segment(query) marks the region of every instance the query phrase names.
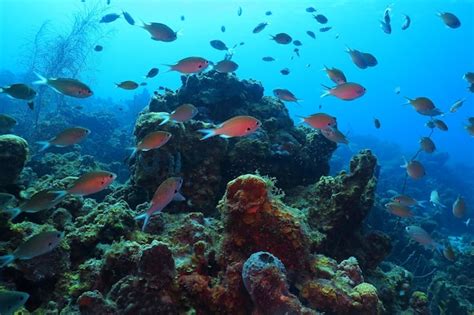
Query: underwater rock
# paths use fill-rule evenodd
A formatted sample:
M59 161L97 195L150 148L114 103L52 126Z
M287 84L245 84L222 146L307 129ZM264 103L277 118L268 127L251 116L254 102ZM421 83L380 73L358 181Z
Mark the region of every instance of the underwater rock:
M89 291L82 294L77 300L77 304L79 308L81 314L96 314L111 315L116 313L115 305L114 305L109 301L103 297L99 291L95 290L96 291Z
M243 175L228 183L226 192L218 206L221 213L224 226L224 237L222 243L221 260L228 262L242 261L257 251L267 251L280 258L289 271L302 271L308 268L310 241L306 232L304 219L299 211L286 206L280 201L279 192L270 179L248 174Z
M263 97L263 86L259 82L251 80L239 80L235 75L210 72L186 77L182 87L176 92L168 91L162 95L155 95L147 109L141 113L136 122L134 133L138 142L151 131L164 130L170 132L173 136L167 144L159 149L140 153L131 161L132 185L143 188L151 196L158 185L168 176L179 175L184 178L183 195L188 198L194 207L205 213L213 213L217 202L228 181L242 174L258 171L263 174L276 178L282 189L312 183L329 172L329 160L337 145L315 131L301 127L295 127L287 109L281 101L273 97ZM236 115L247 115L254 116L262 122L262 128L250 136L225 140L218 137L204 141L199 140L203 136L196 130L212 127L200 121L210 122L216 125ZM182 126L173 124L159 125L163 118L162 112L170 112L183 103L191 103L200 110L196 117ZM169 206L185 209L185 203Z
M197 313L202 314L232 314L241 315L250 314L252 309L252 303L249 296L245 291L241 275L242 271L243 262L229 264L224 271L220 273L220 277L216 279L208 275L196 272L186 273L180 276L178 280L181 289L184 293Z
M427 296L425 293L418 291L414 291L416 292L413 292L411 297L410 300L410 305L416 315L428 315L431 313L429 309L429 301Z
M9 134L4 135L0 135L0 186L6 186L11 185L15 183L23 168L27 159L29 152L28 147L28 143L22 138L15 135Z
M121 237L125 237L135 229L137 224L134 218L135 214L124 201L119 201L115 203L111 204L104 202L96 205L90 198L85 201L90 204L89 211L86 215L76 218L74 224L74 228L66 237L71 248L71 258L73 262L81 261L90 255L89 251L98 243L111 243Z
M155 113L147 113L138 118L135 130L135 135L139 140L152 131L164 130L172 133L172 137L167 144L158 149L137 153L131 168L133 186L144 188L150 198L162 181L171 176L183 176L183 185L181 191L188 202L176 203L171 203L165 210L175 207L185 207L189 202L196 209L206 212L213 211L222 189L222 164L224 157L223 153L226 149L226 142L210 139L211 144L200 141L201 135L197 130L205 128L201 122L193 121L186 123L186 129L176 125L157 126L162 119ZM147 199L142 201L150 201Z
M412 286L413 276L411 273L402 267L389 263L384 263L379 267L371 271L366 275L366 280L372 284L377 288L379 297L383 303L387 312L391 314L399 313L404 310L409 306L409 292Z
M253 312L255 314L317 314L315 312L303 307L297 297L290 293L286 278L286 271L284 266L278 258L267 252L258 252L251 255L246 261L243 266L242 272L242 276L245 287L252 299L256 308Z
M474 248L471 243L469 249L462 253L459 253L455 262L448 268L444 271L437 271L429 285L427 293L431 298L431 305L436 306L431 311L438 311L437 306L440 310L450 314L471 315L474 311Z
M331 256L342 258L349 256L354 250L354 238L357 234L363 220L367 215L374 204L376 184L377 180L375 176L377 160L370 150L363 150L353 157L350 162L349 173L343 172L336 176L324 176L315 184L292 191L287 199L288 203L292 206L301 209L307 209L307 216L310 226L326 236L317 247ZM380 261L388 252L384 249L375 263ZM357 245L361 247L364 241L359 240ZM368 255L374 254L369 251ZM385 241L380 239L381 243ZM388 246L384 245L382 249ZM370 250L374 249L373 245Z
M373 285L365 282L356 259L352 257L338 264L335 260L325 256L317 255L312 264L312 269L318 279L311 279L303 284L300 291L300 296L307 301L312 308L333 314L383 314L384 310L382 302L378 299L377 290Z

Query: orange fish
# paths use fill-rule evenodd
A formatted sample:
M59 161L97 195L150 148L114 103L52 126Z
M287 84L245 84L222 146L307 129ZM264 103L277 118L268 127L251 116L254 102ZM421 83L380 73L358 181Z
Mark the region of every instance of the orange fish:
M411 225L412 226L407 226L405 229L408 235L414 240L425 247L430 247L433 249L438 249L440 248L440 244L436 243L426 231L420 227Z
M336 143L349 144L349 141L345 135L335 127L327 127L329 128L320 129L322 135L327 139L331 141Z
M231 60L221 60L214 65L214 69L219 72L222 73L227 73L234 72L238 69L239 65L233 61Z
M422 137L419 141L421 149L425 152L428 153L433 153L436 149L436 147L433 141L428 137Z
M408 175L412 178L416 180L420 179L426 175L424 167L419 161L413 160L409 162L405 160L405 164L400 167L405 168Z
M160 148L168 142L172 135L171 133L163 131L154 131L156 132L151 132L144 137L136 146L136 147L131 148L132 152L130 156L130 160L138 151L147 151Z
M139 84L136 83L136 82L128 80L129 81L124 81L120 83L115 83L117 87L127 90L133 90L137 88L138 88Z
M306 123L312 127L316 129L323 129L337 125L336 124L336 118L327 114L323 113L318 113L305 117L300 117L302 121Z
M68 78L46 78L35 72L39 79L38 81L33 82L33 84L47 85L57 92L64 95L79 98L86 98L92 96L93 94L92 90L85 84L76 79Z
M413 215L413 213L409 207L397 202L390 202L386 204L385 203L385 208L386 208L388 212L399 217L405 218L414 216Z
M195 117L198 113L198 110L194 105L190 104L183 104L175 109L171 114L165 113L164 114L164 118L162 122L158 125L162 125L166 123L171 120L173 122L183 123L188 121Z
M434 119L433 122L436 127L442 131L448 131L448 127L445 122L442 122L444 121L438 119Z
M427 201L419 201L409 196L405 195L397 195L393 197L392 200L404 206L410 207L413 206L425 207L424 204Z
M326 66L325 65L323 70L327 73L327 74L330 79L335 83L339 85L347 82L346 78L343 72L340 70L336 68L329 68Z
M434 104L429 98L425 97L418 97L414 99L411 99L407 97L404 98L408 101L406 104L411 104L418 113L422 115L429 116L435 116L443 114L438 108L436 108Z
M151 39L158 41L167 42L171 42L177 39L178 32L173 31L170 27L162 23L155 23L153 22L149 24L144 23L143 28L148 31L151 35Z
M290 102L294 102L298 103L298 101L299 99L290 91L286 89L274 89L273 91L274 95L280 99L281 100Z
M202 129L197 131L204 133L206 135L200 140L204 140L214 136L218 135L223 138L240 137L249 135L253 133L261 126L261 122L257 119L253 117L249 116L236 116L220 124L217 128L213 129Z
M464 198L462 196L458 195L458 196L454 203L453 204L452 209L453 215L457 218L462 218L466 215L467 211L467 209Z
M361 69L365 69L369 66L367 63L366 59L363 54L363 53L355 49L352 49L348 47L347 48L346 52L349 53L350 56L353 62L357 67Z
M35 143L41 145L40 152L43 151L52 146L59 147L67 147L78 143L82 141L86 137L90 134L90 130L86 128L78 127L71 128L67 128L51 139L47 141L39 141Z
M362 86L360 84L348 82L349 83L343 83L331 88L327 86L323 85L323 87L327 89L320 97L324 97L330 95L334 96L342 100L348 101L356 99L364 95L367 90Z
M99 192L108 187L116 178L116 174L110 172L104 171L92 171L81 176L73 183L72 187L67 190L69 194L81 196L85 196Z
M456 255L452 247L448 241L448 244L444 246L443 250L443 254L446 259L452 262L454 262L456 259Z
M153 196L150 207L146 212L135 217L136 220L140 220L143 219L144 221L142 228L142 231L144 231L148 223L151 216L155 213L161 211L173 200L178 201L184 201L185 199L179 191L182 185L183 181L181 177L170 177L160 184L160 185L156 190Z
M209 61L203 58L199 57L190 57L180 60L177 64L173 65L167 65L171 67L169 71L175 71L186 74L197 73L201 72L206 69L209 65Z

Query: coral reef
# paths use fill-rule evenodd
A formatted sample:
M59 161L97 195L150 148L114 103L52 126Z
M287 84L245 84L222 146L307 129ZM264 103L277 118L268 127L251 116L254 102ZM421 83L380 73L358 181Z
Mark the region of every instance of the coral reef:
M28 147L28 143L22 138L15 135L9 134L4 135L0 135L0 186L6 186L14 184L19 176L25 164L28 157L29 152Z
M377 290L373 285L365 282L360 268L355 258L351 257L338 264L335 260L325 256L317 255L314 260L312 266L312 270L318 279L311 280L304 283L301 289L301 296L314 308L318 310L335 314L382 314L384 310L382 302L378 299Z
M251 297L256 309L252 312L255 314L315 314L315 312L303 307L297 297L290 293L286 279L285 268L281 261L270 253L266 252L258 252L251 255L245 262L243 266L242 275L244 285Z
M279 185L283 189L313 182L329 172L329 159L337 146L316 132L302 127L295 128L286 108L282 102L272 97L263 97L263 88L260 83L250 80L239 80L233 75L211 71L201 75L188 77L181 88L176 93L168 91L161 95L155 95L148 107L137 119L134 132L137 142L150 132L158 130L165 130L174 134L168 144L159 149L141 153L131 162L132 186L137 186L151 194L166 176L179 175L184 178L183 194L191 199L193 206L205 213L212 213L228 181L242 174L258 171L263 174L277 178ZM200 141L201 135L195 131L209 126L200 121L219 123L236 115L251 115L262 121L263 127L251 136L227 140L219 138ZM184 127L177 125L158 126L163 119L161 112L171 111L183 103L191 103L199 109L196 120L186 123ZM172 207L183 209L186 205L173 205ZM128 196L134 200L138 197Z
M31 296L25 307L32 312L56 314L316 314L321 311L330 314L379 314L409 310L423 315L428 306L421 293L413 293L410 273L396 265L388 271L382 263L392 248L390 237L379 231L366 231L362 223L374 204L378 160L370 150L362 150L352 158L348 171L329 177L329 160L336 146L314 130L294 126L282 102L272 97L264 97L261 84L251 80L240 81L234 75L211 72L188 77L178 91L155 95L148 107L140 113L135 123L134 134L138 142L152 131L165 130L173 136L162 148L139 153L129 159L130 180L115 183L99 193L86 197L68 196L54 208L34 214L22 214L14 221L0 220L0 254L12 252L27 236L42 230L53 228L65 232L65 239L54 251L30 260L17 262L0 271L2 281L7 287L28 292ZM123 135L123 131L114 132L116 121L108 121L98 133L82 145L34 156L17 179L23 188L21 199L44 189L65 189L84 172L100 169L123 173L124 165L116 161L104 164L107 159L118 156L118 151L103 149L112 155L91 156L86 154L106 137L109 146ZM142 232L134 217L145 210L157 186L168 176L183 176L182 192L188 202L173 203L151 220L146 232ZM242 114L256 116L264 127L248 137L232 139L213 138L202 142L198 132L233 116ZM164 111L170 111L183 103L193 103L201 111L194 119L182 124L169 123L160 126ZM41 134L47 138L68 124L95 125L108 115L87 115L79 119L72 113L67 121L41 124Z

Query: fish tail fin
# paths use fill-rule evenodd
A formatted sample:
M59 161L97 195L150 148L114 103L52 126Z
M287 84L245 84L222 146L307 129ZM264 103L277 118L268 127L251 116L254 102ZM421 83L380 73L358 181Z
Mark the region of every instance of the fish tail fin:
M162 65L167 66L170 68L165 72L169 72L176 71L176 65L167 64L162 64Z
M295 116L299 118L298 124L301 124L305 122L305 117L298 115Z
M4 88L0 87L0 93L3 93L4 92Z
M135 217L135 220L142 220L142 219L144 220L142 228L142 231L145 231L145 229L149 221L150 217L150 215L149 214L145 212L145 213L139 215Z
M212 137L217 135L217 134L215 130L216 129L202 129L198 130L198 131L205 134L200 140L204 140Z
M405 156L403 156L404 164L399 166L402 168L406 168L408 165L408 161L407 161Z
M10 220L12 220L18 216L21 212L21 209L17 208L10 208L8 209L2 210L2 212L6 213L10 216Z
M49 148L51 145L49 141L40 141L36 142L36 143L41 146L39 150L39 152L41 152Z
M38 77L39 80L33 82L33 84L38 85L44 85L48 84L48 79L43 76L40 74L36 72L33 73Z
M178 37L185 35L184 34L183 30L182 29L178 30L176 33L175 31L176 37Z
M171 115L168 113L163 115L163 119L160 123L159 126L166 124L169 120L170 122Z
M137 149L136 147L131 147L127 148L127 150L131 150L131 153L127 159L127 160L131 160L136 154L138 150Z
M28 107L30 110L34 110L34 102L32 101L28 101L30 102L27 102Z
M403 96L403 98L404 98L408 101L402 105L407 105L411 103L413 100L410 98L406 96Z
M0 268L2 268L8 265L12 262L14 261L15 257L14 255L3 255L5 256L0 256Z
M326 89L320 97L322 98L330 95L331 94L330 91L331 88L323 84L321 84L322 87Z

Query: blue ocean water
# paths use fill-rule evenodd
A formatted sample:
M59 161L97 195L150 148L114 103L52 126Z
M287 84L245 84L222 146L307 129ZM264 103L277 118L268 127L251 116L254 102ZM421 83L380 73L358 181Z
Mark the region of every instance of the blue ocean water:
M433 138L440 152L448 152L452 161L472 163L474 152L472 140L464 129L466 118L474 115L473 99L466 89L467 84L462 78L464 73L474 68L474 31L473 18L474 4L470 1L431 2L427 1L394 1L392 5L392 35L384 34L378 24L388 3L379 1L296 1L142 1L112 0L108 12L128 11L137 21L161 21L183 34L173 43L151 41L148 33L141 28L128 25L123 18L102 27L108 33L99 43L105 47L103 52L92 55L81 78L91 83L98 98L129 99L132 93L115 88L114 82L125 80L139 80L152 66L158 66L162 72L153 83L176 89L181 84L178 73L164 73L167 67L160 64L171 64L187 56L202 56L214 61L222 60L223 53L212 48L208 41L219 38L230 46L245 41L245 45L237 47L233 59L240 66L237 73L240 78L253 78L263 82L268 96L275 87L287 88L303 100L299 105L291 103L287 106L293 116L306 115L322 110L336 116L341 130L349 133L349 139L355 135L369 135L398 144L408 153L417 150L419 137L430 132L424 125L427 118L417 114L410 106L404 106L404 97L428 96L445 113L457 99L467 98L464 106L454 115L448 114L443 118L450 128L449 132L435 132ZM50 20L55 29L67 25L75 11L93 3L89 0L84 1L20 1L7 0L0 2L1 52L2 68L21 71L24 46L45 20ZM324 65L342 69L350 81L358 82L368 89L365 97L347 103L331 97L321 99L322 84L332 85L322 69ZM346 46L372 53L380 61L376 67L362 70L355 67L346 51ZM284 31L302 42L300 59L293 54L293 46L276 45L268 36ZM317 32L321 25L304 9L312 5L327 17L333 29L325 33ZM456 12L462 22L462 28L452 29L445 26L437 15L438 11ZM402 14L410 15L412 22L409 29L401 31ZM260 22L271 23L264 31L253 35L251 30ZM382 122L382 129L376 130L373 126L374 116ZM266 55L275 57L276 62L266 63L260 59ZM281 75L278 71L287 67L292 71L288 76ZM306 33L307 29L316 32L316 39L312 39ZM239 5L244 10L241 16L236 15ZM400 96L394 93L395 87L400 87ZM222 24L227 28L225 34L220 31ZM272 11L272 16L266 16L265 11Z

